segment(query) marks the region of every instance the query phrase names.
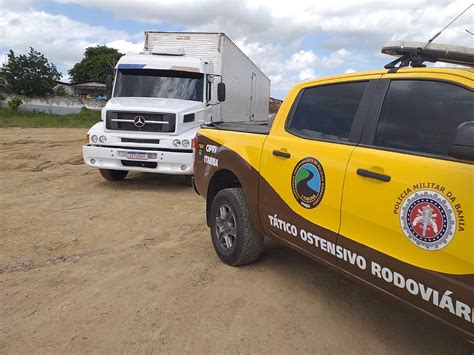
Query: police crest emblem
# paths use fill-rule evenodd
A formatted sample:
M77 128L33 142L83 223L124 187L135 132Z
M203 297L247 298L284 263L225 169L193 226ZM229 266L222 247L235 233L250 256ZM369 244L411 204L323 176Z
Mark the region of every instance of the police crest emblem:
M408 239L419 247L428 250L438 250L444 248L450 243L454 236L456 228L456 219L454 211L448 200L443 196L435 191L427 190L419 190L408 196L401 207L400 220L401 228Z

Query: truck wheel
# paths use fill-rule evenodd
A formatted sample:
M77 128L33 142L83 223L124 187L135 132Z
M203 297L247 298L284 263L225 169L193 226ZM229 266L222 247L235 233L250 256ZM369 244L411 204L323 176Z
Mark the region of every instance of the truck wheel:
M127 176L128 172L129 171L121 170L120 170L99 169L100 173L104 179L111 181L118 181L122 180Z
M220 191L215 197L212 203L210 215L210 225L212 241L217 254L224 263L234 266L242 265L254 262L260 255L263 243L263 236L258 233L251 219L246 199L242 188L228 188Z

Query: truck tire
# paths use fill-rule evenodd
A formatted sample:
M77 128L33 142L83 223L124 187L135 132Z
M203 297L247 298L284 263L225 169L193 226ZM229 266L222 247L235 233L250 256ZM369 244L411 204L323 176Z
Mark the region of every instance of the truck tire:
M108 180L109 181L120 181L124 179L127 175L129 171L123 170L115 170L103 169L99 169L100 173L104 179Z
M212 241L217 254L222 261L228 265L237 266L252 263L260 256L263 243L263 236L258 233L251 219L246 199L242 188L230 188L219 191L212 202L210 214L210 225Z

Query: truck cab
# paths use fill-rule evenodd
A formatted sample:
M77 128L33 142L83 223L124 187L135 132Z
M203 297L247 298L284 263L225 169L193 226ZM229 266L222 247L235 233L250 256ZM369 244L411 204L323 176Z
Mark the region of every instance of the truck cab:
M224 33L145 31L144 51L139 54L127 54L120 59L115 68L115 77L111 98L102 111L102 120L89 130L87 143L83 148L83 157L86 165L98 169L105 179L114 181L124 179L129 171L182 175L189 186L193 172L193 140L200 125L206 122L232 122L244 120L248 122L267 122L270 80Z
M129 171L136 171L183 175L189 178L193 172L193 161L192 140L202 122L215 120L217 98L212 97L212 93L217 91L218 80L215 80L213 63L210 59L189 57L184 56L184 51L177 48L163 48L157 47L150 53L123 56L118 62L115 69L115 78L111 98L102 111L102 120L91 128L88 133L88 142L83 149L84 162L89 166L99 168L105 179L112 180L122 180ZM220 99L225 99L220 92Z

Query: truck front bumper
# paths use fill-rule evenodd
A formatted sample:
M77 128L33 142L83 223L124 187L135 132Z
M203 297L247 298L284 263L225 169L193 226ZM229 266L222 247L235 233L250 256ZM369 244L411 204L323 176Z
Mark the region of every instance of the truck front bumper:
M178 175L193 175L193 170L194 156L191 150L182 152L178 151L142 150L114 147L95 146L95 145L88 144L83 146L83 156L85 164L93 168L117 170L137 171L144 172L169 174ZM128 159L128 153L139 153L146 153L147 159L142 160Z

